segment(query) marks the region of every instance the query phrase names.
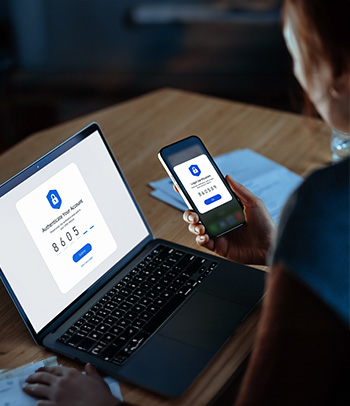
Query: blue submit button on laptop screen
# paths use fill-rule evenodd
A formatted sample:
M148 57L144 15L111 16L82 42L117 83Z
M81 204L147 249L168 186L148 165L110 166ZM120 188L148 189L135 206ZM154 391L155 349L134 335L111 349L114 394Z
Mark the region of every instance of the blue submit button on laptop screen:
M77 263L78 262L89 253L91 252L92 248L91 244L88 243L73 255L73 261Z

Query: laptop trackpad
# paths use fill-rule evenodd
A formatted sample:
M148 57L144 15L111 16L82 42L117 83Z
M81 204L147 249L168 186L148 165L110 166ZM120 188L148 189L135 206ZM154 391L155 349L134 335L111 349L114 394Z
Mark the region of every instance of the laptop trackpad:
M200 292L196 292L188 301L164 327L158 333L162 335L182 342L204 350L213 351L217 351L232 334L232 333L239 324L248 311L247 307Z

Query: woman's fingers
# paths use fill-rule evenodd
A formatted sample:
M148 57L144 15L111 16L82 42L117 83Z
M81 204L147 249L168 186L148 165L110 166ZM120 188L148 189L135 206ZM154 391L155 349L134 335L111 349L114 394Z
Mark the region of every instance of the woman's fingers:
M208 234L204 234L200 235L197 235L196 240L197 244L201 246L206 246L210 241L210 236L209 238ZM209 248L208 246L207 248Z
M188 227L189 231L193 234L197 235L201 235L205 234L205 227L203 225L199 224L194 224L190 223Z
M56 379L56 378L53 374L45 372L35 372L37 373L28 376L26 380L27 383L31 383L46 384L52 384Z
M66 369L68 369L67 367L59 366L54 366L50 367L40 367L37 371L36 369L36 373L41 372L46 372L53 375L59 376L63 376Z
M54 384L58 377L58 376L62 376L62 372L61 367L42 367L37 370L34 374L30 375L26 378L27 385L23 389L26 393L32 396L42 398L48 398L50 394L50 385Z
M50 395L50 386L46 384L34 383L33 384L29 383L28 383L23 389L27 394L33 397L42 398L48 399Z
M103 379L97 370L92 364L88 363L85 366L85 371L87 375L98 379Z
M190 210L186 210L183 214L183 218L185 222L190 223L190 224L193 223L197 224L199 222L199 218L197 214L194 212Z

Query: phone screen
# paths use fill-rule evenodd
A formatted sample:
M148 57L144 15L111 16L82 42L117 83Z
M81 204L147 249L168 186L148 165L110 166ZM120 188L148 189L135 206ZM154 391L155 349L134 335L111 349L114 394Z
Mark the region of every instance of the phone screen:
M206 154L202 154L198 156L175 166L174 171L189 194L192 200L201 214L205 213L219 206L232 200L232 196L214 168Z
M212 236L219 236L243 224L245 220L242 206L234 194L227 185L226 182L203 144L198 137L192 136L164 148L160 152L160 157L175 181L181 189L185 199L189 204L198 214L208 233Z

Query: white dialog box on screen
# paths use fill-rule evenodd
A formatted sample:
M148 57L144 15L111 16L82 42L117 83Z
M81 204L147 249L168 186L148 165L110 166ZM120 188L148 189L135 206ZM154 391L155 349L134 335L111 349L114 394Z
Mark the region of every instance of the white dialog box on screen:
M59 288L62 293L66 293L70 290L107 258L117 249L117 245L98 207L85 182L76 164L72 163L59 172L30 193L17 202L16 207L28 230Z
M232 198L225 185L217 173L215 169L206 155L202 154L178 165L174 167L174 170L200 212L203 214L231 200Z

